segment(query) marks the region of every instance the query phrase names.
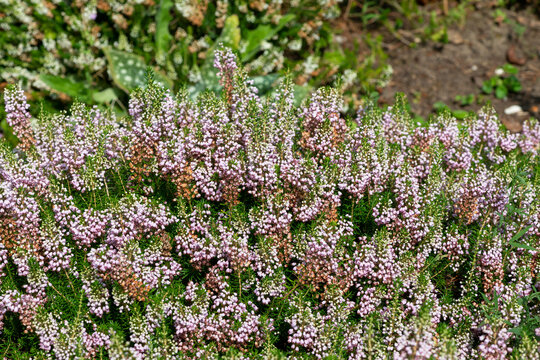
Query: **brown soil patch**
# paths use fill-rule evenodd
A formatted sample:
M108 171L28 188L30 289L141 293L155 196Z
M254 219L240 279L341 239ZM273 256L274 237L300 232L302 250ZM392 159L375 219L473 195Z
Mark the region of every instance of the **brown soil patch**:
M523 119L531 115L537 116L540 105L540 61L539 57L540 45L540 19L529 10L517 11L504 10L509 21L497 23L493 15L493 9L486 7L469 12L463 27L455 26L448 29L449 44L422 43L413 48L389 34L385 34L385 44L389 56L388 60L394 71L391 82L382 91L380 101L391 105L396 92L402 92L407 95L413 112L422 116L427 116L433 112L433 104L438 101L442 101L453 109L462 107L454 102L456 95L481 94L481 83L493 76L496 69L509 61L514 62L519 71L518 78L522 85L522 92L509 95L507 99L498 99L493 95L485 95L481 104L474 104L464 107L465 110L477 110L490 100L505 125L510 129L516 131L520 130ZM504 109L512 105L520 105L528 114L510 116L504 115ZM516 34L515 23L525 27L525 31L521 37Z

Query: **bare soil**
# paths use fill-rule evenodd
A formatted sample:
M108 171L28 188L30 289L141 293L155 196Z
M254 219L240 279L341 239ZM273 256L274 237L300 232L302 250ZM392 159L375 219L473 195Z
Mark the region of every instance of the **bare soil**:
M448 29L448 43L444 44L431 42L417 43L419 37L412 31L402 31L398 39L395 34L384 33L386 51L389 55L388 60L394 71L391 81L381 92L380 102L391 104L397 91L407 94L413 112L424 117L433 112L433 103L440 101L454 109L477 110L490 101L504 123L511 131L519 131L523 120L533 116L539 117L540 96L540 20L530 8L518 11L504 10L507 21L494 18L492 7L486 6L474 9L468 13L462 26L453 26ZM513 63L519 70L518 78L523 86L519 93L510 93L506 99L498 99L493 95L482 95L479 102L463 107L453 101L457 95L482 94L481 87L483 82L493 76L495 70L506 63ZM510 116L504 114L504 110L512 105L520 105L525 113ZM516 30L516 26L523 26L525 30L521 37Z

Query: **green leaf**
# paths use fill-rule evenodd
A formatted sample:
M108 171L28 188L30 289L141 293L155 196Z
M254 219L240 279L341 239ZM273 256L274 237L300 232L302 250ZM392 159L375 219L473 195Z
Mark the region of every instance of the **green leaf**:
M241 34L239 24L239 19L237 15L230 15L226 20L221 34L214 44L222 43L226 46L231 48L235 50L238 50L241 38ZM212 60L213 62L213 55Z
M82 98L86 98L86 90L83 82L75 82L68 79L53 75L47 74L41 74L40 79L51 88L56 91L63 93L73 98L77 97Z
M308 97L308 96L313 90L312 88L306 85L307 86L302 86L294 84L294 95L295 105L300 105L303 100Z
M102 91L93 93L92 96L93 100L98 103L109 103L113 101L118 99L118 98L116 94L112 88L108 88Z
M116 50L110 48L105 50L105 52L108 62L108 70L116 85L128 93L132 90L139 87L144 87L146 84L146 75L147 65L142 57L134 54ZM167 88L171 89L173 85L171 80L156 69L153 69L155 81Z
M528 230L533 226L531 225L528 226L522 229L517 233L514 235L510 241L513 242L517 241L519 239L528 232Z
M454 100L456 102L460 103L461 106L465 106L470 105L474 102L475 98L476 97L472 94L468 94L470 95L457 95Z
M465 119L469 113L467 111L463 110L456 110L452 112L453 116L458 119L461 120Z
M172 36L169 32L169 24L172 19L170 11L173 5L172 0L160 0L159 10L156 15L156 29L155 33L156 51L157 58L162 57L167 54L170 48L170 44L172 40Z
M345 54L339 51L329 51L324 53L323 58L325 60L329 63L333 65L340 66L345 62L346 58Z
M245 37L247 45L241 56L242 61L245 62L249 60L256 55L260 48L262 43L267 40L271 38L281 30L287 23L291 21L295 18L295 14L289 14L282 16L277 25L259 25L256 29L249 31Z
M535 248L526 244L518 243L514 242L510 242L510 245L517 248L520 248L528 250L537 252L539 250Z
M512 75L511 76L505 79L504 80L503 82L505 86L509 91L513 92L517 92L521 91L522 87L522 86L519 80L516 76Z
M520 327L515 327L508 330L508 331L513 333L517 336L521 336L521 335L523 332L521 325Z
M280 75L276 73L272 73L267 75L254 77L252 78L253 84L258 90L261 95L269 92L274 88L273 86L276 81L280 78Z
M515 212L513 213L517 213L519 214L527 217L529 214L525 211L524 210L519 208L515 208L513 211Z
M482 91L487 94L491 94L493 91L493 86L491 82L492 81L486 80L488 81L484 81L482 87Z
M508 93L508 89L503 85L500 85L496 87L495 91L495 95L498 99L502 99L506 98Z
M516 234L513 236L509 243L512 247L520 248L532 251L537 251L539 250L535 248L526 244L515 242L519 239L525 234L529 231L528 230L533 226L531 225L528 226L522 229Z
M510 64L506 64L502 66L502 68L505 73L514 75L518 73L518 69L514 66Z
M448 108L446 104L444 102L438 101L433 104L434 111L435 109L438 112L443 110L444 109Z
M217 70L211 64L205 63L201 72L202 77L202 81L200 81L195 84L188 86L187 89L188 93L193 100L195 100L199 94L207 90L217 92L220 88L219 79L217 76ZM196 70L199 68L195 67L194 69Z
M239 19L237 15L230 15L226 20L221 34L207 52L206 55L206 59L204 63L201 67L201 71L204 75L204 73L210 71L214 71L213 60L214 62L214 52L217 46L221 44L234 50L238 50L240 43L241 36L239 24Z
M8 125L6 120L4 116L0 122L0 128L2 132L2 134L7 142L13 147L17 145L18 141L17 137L13 134L13 132L12 128ZM2 144L2 140L0 138L0 145Z
M432 41L444 43L448 43L448 37L447 32L445 27L444 27L439 30L433 33L432 33L430 37Z

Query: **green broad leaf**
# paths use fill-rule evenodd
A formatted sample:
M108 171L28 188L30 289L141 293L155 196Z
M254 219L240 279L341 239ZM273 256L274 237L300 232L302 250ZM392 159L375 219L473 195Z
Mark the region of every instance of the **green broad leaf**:
M118 98L116 94L112 88L108 88L102 91L93 93L92 96L93 100L98 103L109 103L113 101L118 99Z
M219 79L217 76L217 70L211 65L205 63L201 72L202 80L194 84L187 87L187 91L190 97L195 101L199 94L207 90L211 91L218 92L220 88Z
M187 88L189 94L191 98L195 100L199 94L206 90L210 90L218 93L221 88L215 69L211 69L211 70L203 72L203 80ZM253 85L259 90L259 95L263 95L269 93L274 89L273 84L280 78L280 74L275 73L262 76L252 77Z
M453 116L458 119L461 120L465 119L468 115L469 113L467 111L463 110L456 110L452 112Z
M302 86L294 84L294 101L296 106L299 106L305 98L307 98L309 95L313 90L310 86L306 85Z
M166 55L169 51L172 39L173 39L169 31L169 25L172 19L171 13L170 11L173 5L173 0L160 0L159 10L156 15L156 25L155 38L157 54L156 53L157 57L162 57Z
M500 85L496 87L495 91L495 95L498 99L502 99L506 98L508 93L508 89L503 85Z
M491 83L491 81L487 80L489 81L484 81L482 87L482 91L487 94L491 94L493 91L493 87Z
M333 65L340 66L345 62L346 58L346 57L342 52L338 51L329 51L324 53L323 58L323 59L327 61L331 64Z
M256 29L248 31L249 32L245 35L246 43L246 47L243 51L241 57L242 61L245 62L249 60L255 56L260 49L262 43L265 41L270 39L281 30L284 26L295 18L295 14L289 14L282 16L277 25L259 25Z
M457 95L454 100L456 102L463 106L471 105L474 101L475 100L475 96L472 94L468 94L470 95Z
M275 82L280 78L280 75L276 73L272 73L267 75L254 77L252 78L253 84L258 90L260 95L262 95L271 92L271 91L274 87Z
M207 52L206 55L206 59L204 63L201 67L201 70L203 74L209 71L214 71L213 60L214 62L214 52L218 45L221 44L234 50L238 50L240 45L241 35L239 23L239 19L237 15L230 15L226 20L222 32Z
M4 116L0 122L0 128L5 139L13 148L17 145L18 141L17 137L13 134L13 130L12 129L8 124L5 118ZM0 147L2 143L2 142L1 138L0 141Z
M444 102L438 101L433 104L433 109L437 111L442 111L443 109L447 109L448 107Z
M146 71L148 67L143 58L140 56L134 54L116 50L110 48L104 50L108 61L108 67L109 73L117 86L128 93L132 90L146 85ZM167 88L172 89L173 85L172 81L159 71L153 68L155 81Z
M503 82L505 86L509 91L513 92L517 92L521 91L522 87L521 83L517 77L513 75L511 75L511 76L505 79L504 80Z
M56 91L63 93L73 98L78 97L82 99L87 97L87 93L83 82L75 82L69 79L53 75L47 74L41 74L40 79L51 88Z
M521 325L520 327L515 327L508 330L509 332L513 333L517 336L521 336L523 332Z
M510 64L506 64L502 66L503 71L508 74L514 75L518 73L518 69L514 66Z
M214 44L222 43L222 44L235 50L238 50L241 38L241 31L239 25L239 19L237 15L230 15L226 20L221 34ZM213 62L213 56L211 56L212 60Z

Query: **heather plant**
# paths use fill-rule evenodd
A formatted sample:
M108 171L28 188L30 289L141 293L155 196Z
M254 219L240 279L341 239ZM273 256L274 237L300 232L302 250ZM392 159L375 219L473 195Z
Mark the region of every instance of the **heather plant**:
M217 48L214 61L221 85L221 93L203 92L194 102L185 89L173 94L149 76L147 87L133 91L125 117L79 103L68 112L31 118L23 91L12 86L5 91L7 121L20 141L14 149L4 142L0 156L0 318L2 322L0 353L7 358L207 359L211 358L400 359L470 359L538 358L540 327L540 280L538 268L540 229L540 125L531 119L518 134L507 132L489 108L460 122L446 113L421 124L410 119L402 97L388 110L366 105L352 118L344 118L338 90L325 87L296 107L291 79L283 80L272 96L262 98L231 50Z

